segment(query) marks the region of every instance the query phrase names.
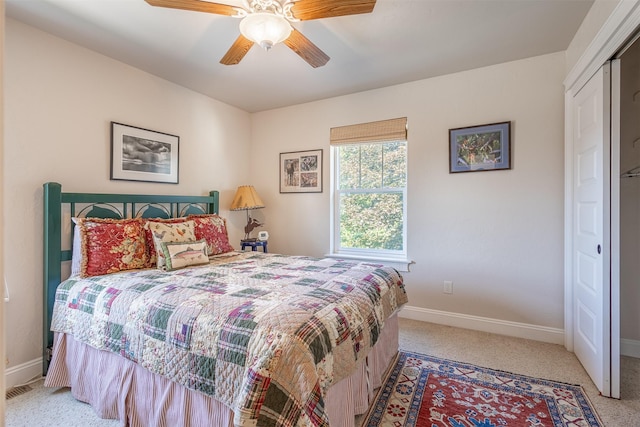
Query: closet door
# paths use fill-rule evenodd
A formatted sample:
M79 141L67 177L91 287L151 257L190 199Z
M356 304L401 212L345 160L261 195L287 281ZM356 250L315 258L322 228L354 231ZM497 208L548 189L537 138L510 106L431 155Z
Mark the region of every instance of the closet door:
M573 305L574 351L599 390L606 396L611 396L610 299L611 295L610 278L610 162L610 64L606 63L574 96L572 109L573 135L573 161L574 165L573 182Z

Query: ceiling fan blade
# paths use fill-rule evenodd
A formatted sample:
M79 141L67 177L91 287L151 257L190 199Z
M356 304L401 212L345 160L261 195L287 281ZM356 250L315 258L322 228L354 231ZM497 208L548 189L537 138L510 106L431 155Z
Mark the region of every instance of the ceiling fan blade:
M330 59L328 56L301 33L294 28L289 37L283 43L295 52L314 68L324 66Z
M368 13L372 12L377 0L300 0L295 2L291 10L294 17L302 21L322 18L333 17L357 14Z
M246 38L242 35L240 35L233 44L220 61L221 64L228 65L235 65L239 63L243 58L252 46L253 46L254 42Z
M149 4L153 6L185 10L203 12L221 15L232 16L238 15L238 11L235 7L227 5L198 0L144 0Z

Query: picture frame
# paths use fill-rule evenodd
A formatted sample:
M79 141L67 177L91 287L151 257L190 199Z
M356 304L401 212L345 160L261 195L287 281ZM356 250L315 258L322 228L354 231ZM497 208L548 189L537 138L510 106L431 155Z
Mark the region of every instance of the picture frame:
M449 161L450 173L486 171L511 169L511 142L510 133L511 121L453 129L449 129Z
M169 134L115 122L111 122L111 153L110 180L142 181L146 182L179 184L179 136Z
M280 170L279 174L280 186L280 193L321 193L323 190L322 185L323 149L280 153Z

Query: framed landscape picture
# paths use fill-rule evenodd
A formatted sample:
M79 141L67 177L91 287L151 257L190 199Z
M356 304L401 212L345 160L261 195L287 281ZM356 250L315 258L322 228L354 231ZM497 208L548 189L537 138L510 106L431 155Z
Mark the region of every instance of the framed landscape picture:
M322 157L323 149L315 150L280 153L280 170L279 174L280 180L280 193L299 193L322 192Z
M127 125L111 121L111 172L110 179L116 180L140 181L177 184L179 176L179 137L177 136Z
M510 121L491 124L453 129L449 129L449 151L450 173L483 171L507 169L511 169L510 154Z

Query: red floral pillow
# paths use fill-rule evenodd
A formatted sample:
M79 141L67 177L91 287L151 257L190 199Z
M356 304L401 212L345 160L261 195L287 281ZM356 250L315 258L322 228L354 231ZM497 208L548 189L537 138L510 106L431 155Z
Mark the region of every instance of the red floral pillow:
M81 277L86 277L107 274L127 270L143 268L147 267L147 254L142 221L138 219L126 219L122 220L93 218L83 218L78 220L77 226L80 227L81 237L82 262L80 272Z
M215 214L204 214L200 215L189 215L188 219L195 221L195 236L197 240L205 239L207 243L209 256L211 256L234 251L234 249L229 242L228 234L225 219Z

